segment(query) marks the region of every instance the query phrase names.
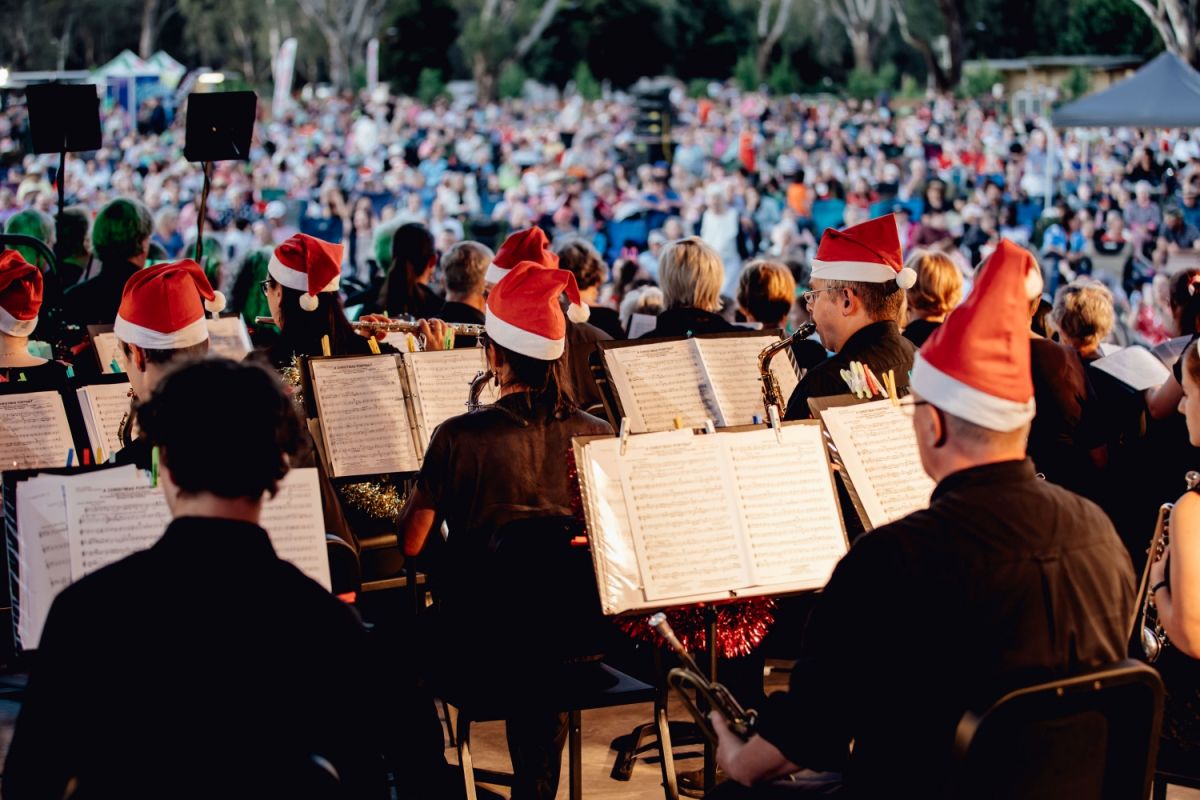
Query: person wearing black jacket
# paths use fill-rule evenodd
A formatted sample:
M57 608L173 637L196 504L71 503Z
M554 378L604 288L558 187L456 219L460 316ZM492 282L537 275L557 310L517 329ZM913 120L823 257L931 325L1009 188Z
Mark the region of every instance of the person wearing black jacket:
M118 198L102 207L93 224L92 235L93 251L100 264L100 271L95 277L68 288L63 298L62 321L66 324L85 326L89 324L110 324L114 322L125 284L133 274L144 267L148 256L150 241L153 231L153 220L148 210L139 201L128 198Z
M724 268L717 252L698 237L689 237L670 244L664 249L660 263L660 279L664 297L664 310L658 315L656 327L638 338L684 337L705 333L719 333L738 330L718 313L721 307L721 290L725 277Z

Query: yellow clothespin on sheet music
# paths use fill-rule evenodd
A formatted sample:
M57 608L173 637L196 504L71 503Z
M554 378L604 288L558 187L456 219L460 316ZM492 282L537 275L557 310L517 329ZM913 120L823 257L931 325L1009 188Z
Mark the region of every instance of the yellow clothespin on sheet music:
M890 369L884 376L888 385L889 395L893 406L899 406L900 404L894 369Z
M673 420L674 428L676 430L681 430L684 426L684 421L682 416L675 416Z
M411 333L406 333L405 338L407 349L409 353L414 353L419 351L418 343L415 336Z
M630 433L630 427L627 417L622 417L619 430L620 446L620 455L625 455Z
M322 352L323 356L327 357L331 356L331 349L329 337L327 334L322 336L321 340L321 344Z
M372 354L376 355L380 355L381 353L378 342L374 336L370 336L367 340L368 346Z

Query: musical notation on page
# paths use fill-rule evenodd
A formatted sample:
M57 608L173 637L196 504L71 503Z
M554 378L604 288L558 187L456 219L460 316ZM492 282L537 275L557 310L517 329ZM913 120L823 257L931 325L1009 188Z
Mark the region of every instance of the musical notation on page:
M311 374L326 451L329 456L331 473L334 477L416 471L418 467L417 454L396 360L389 358L369 356L352 358L316 359L310 362Z
M762 350L779 340L777 336L763 335L693 339L702 368L713 391L719 414L716 424L725 427L752 424L755 417L764 417L761 381L757 359ZM799 382L785 352L775 359L771 367L786 400Z
M72 579L76 580L133 553L150 547L159 539L170 521L171 515L160 488L151 486L142 474L133 474L127 483L108 485L93 483L73 483L66 486L66 493L70 534Z
M427 447L434 430L447 419L466 413L471 384L476 375L487 368L484 348L461 348L456 350L407 353L402 356L410 377L410 388L413 392L420 420L422 449ZM499 397L494 385L489 384L480 396L480 403L491 404Z
M52 391L0 395L0 469L32 469L66 466L68 452L74 447L61 395Z
M85 420L85 425L93 452L101 451L106 457L120 450L123 445L118 434L121 421L131 409L130 386L128 382L107 384L97 384L81 387L76 391Z
M260 524L265 529L278 556L291 563L326 589L332 588L317 468L292 469L280 483L277 494L264 502Z
M681 418L685 427L702 427L706 419L717 419L719 415L708 386L708 381L696 360L691 340L680 340L604 350L604 355L616 392L621 399L624 412L630 423L630 430L635 433L673 430L676 418Z

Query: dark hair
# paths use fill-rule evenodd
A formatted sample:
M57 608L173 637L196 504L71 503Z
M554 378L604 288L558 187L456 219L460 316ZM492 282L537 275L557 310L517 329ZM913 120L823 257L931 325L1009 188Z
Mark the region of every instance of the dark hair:
M85 242L91 227L91 219L87 209L81 206L72 206L63 210L58 216L56 223L57 236L55 249L57 258L61 260L83 253L85 249Z
M335 355L366 354L370 352L367 340L355 333L348 320L338 292L322 292L316 295L318 302L317 308L310 312L301 308L299 302L303 292L281 285L283 295L280 305L280 338L275 347L286 362L275 365L284 366L291 362L291 355L322 356L322 337L328 336L331 353Z
M99 210L93 224L92 235L94 252L102 263L130 260L140 255L153 232L153 220L147 208L139 201L128 198L118 198L109 202Z
M1172 313L1177 316L1180 335L1189 335L1199 332L1200 324L1200 290L1194 296L1191 291L1193 281L1200 285L1200 269L1196 268L1182 270L1171 277L1168 292L1169 303Z
M187 347L172 349L161 349L141 348L148 364L162 365L174 361L182 362L204 358L209 352L209 339ZM131 356L130 344L118 339L119 346L127 359Z
M292 402L283 391L278 377L257 365L221 359L207 359L185 363L169 373L149 398L137 406L137 425L150 444L159 446L173 481L184 494L211 493L224 498L260 499L265 491L273 496L289 468L288 457L298 451L302 427ZM213 410L230 398L237 398L237 413L222 417L222 447L214 448L211 427L207 424Z
M577 404L571 392L566 363L566 353L552 361L538 359L513 351L488 339L489 344L501 353L512 373L516 383L531 390L524 395L527 402L526 410L530 412L540 412L561 417L577 408Z
M417 223L407 223L397 228L392 240L392 259L388 274L381 289L379 300L386 312L393 316L418 314L420 310L417 305L418 295L418 279L436 254L433 236L424 225Z
M561 244L555 251L559 258L559 267L571 271L576 277L578 288L582 291L602 284L607 278L608 269L595 247L584 239L579 237L572 237Z

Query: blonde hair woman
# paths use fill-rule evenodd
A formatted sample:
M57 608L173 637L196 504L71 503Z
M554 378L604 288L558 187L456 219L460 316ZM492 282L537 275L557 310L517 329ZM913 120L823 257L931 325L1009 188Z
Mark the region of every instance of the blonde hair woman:
M724 270L721 259L715 250L698 237L691 237L668 244L661 254L659 272L664 299L664 311L659 315L656 328L641 337L682 337L700 333L724 332L736 329L717 313L721 307L721 290L724 279Z
M915 285L906 291L908 321L902 335L920 348L935 329L941 325L949 312L958 305L962 298L963 280L961 273L950 257L942 253L926 250L918 250L911 254L905 265L915 271L917 276Z

